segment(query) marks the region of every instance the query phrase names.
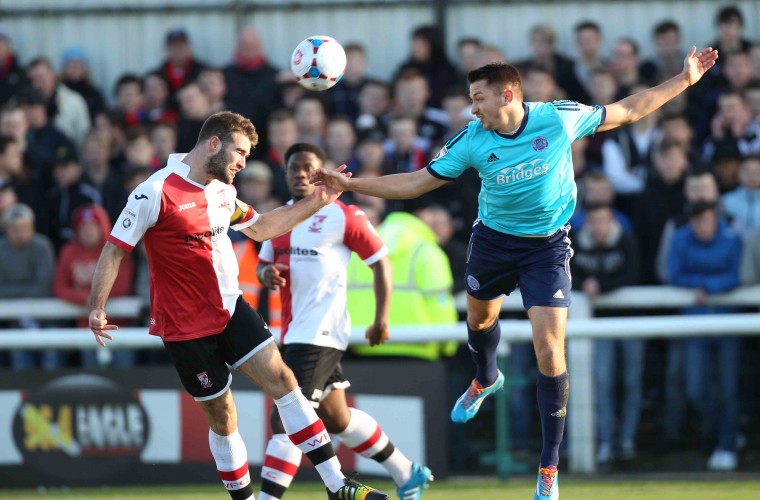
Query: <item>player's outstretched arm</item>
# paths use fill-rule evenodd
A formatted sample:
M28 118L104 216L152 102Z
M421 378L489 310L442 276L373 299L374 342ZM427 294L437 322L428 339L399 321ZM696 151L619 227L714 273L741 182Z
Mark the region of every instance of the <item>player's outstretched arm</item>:
M338 187L326 185L320 185L311 195L307 196L292 204L280 207L270 212L261 214L256 222L242 231L248 237L257 241L266 241L288 232L300 223L318 211L323 207L337 200L343 190ZM342 176L346 166L343 165L334 171Z
M108 324L104 307L113 285L117 277L121 261L126 253L123 249L107 241L97 263L92 282L90 300L91 311L89 315L89 326L93 332L98 343L102 346L106 346L104 339L114 340L106 331L119 329L116 325Z
M710 47L698 51L693 47L685 58L683 72L657 86L627 97L617 102L606 106L606 115L605 122L597 128L599 132L616 128L620 126L632 123L651 113L682 92L699 81L708 70L713 67L718 57L718 51Z
M315 171L311 174L311 182L316 184L386 199L409 199L416 198L443 185L448 181L437 178L430 174L426 168L410 173L395 174L369 178L350 178L336 171L327 170L322 168Z
M373 285L375 300L375 322L366 329L365 336L371 346L382 344L390 338L388 321L392 288L392 266L388 257L384 256L370 266L373 272Z

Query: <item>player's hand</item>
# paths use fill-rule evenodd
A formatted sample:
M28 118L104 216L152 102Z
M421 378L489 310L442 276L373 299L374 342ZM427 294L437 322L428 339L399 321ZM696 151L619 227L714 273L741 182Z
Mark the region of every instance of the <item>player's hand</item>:
M696 50L696 46L693 46L684 60L684 67L683 71L687 78L690 86L697 83L706 72L715 65L718 55L718 51L710 47L705 48L698 52Z
M377 323L368 327L365 333L365 339L369 341L370 346L374 346L382 344L390 339L390 334L388 325L385 323L377 324Z
M318 186L322 186L342 192L347 190L349 186L349 180L352 176L351 172L343 173L347 169L346 165L342 165L335 170L331 170L323 168L316 169L310 173L309 182Z
M106 343L103 339L113 340L113 336L105 332L108 330L117 330L119 326L108 324L105 311L99 308L94 308L89 315L89 327L95 335L96 340L101 346L106 347Z
M276 263L277 264L266 265L261 274L260 278L264 286L272 290L277 290L280 286L284 286L288 283L283 274L289 269L289 265Z

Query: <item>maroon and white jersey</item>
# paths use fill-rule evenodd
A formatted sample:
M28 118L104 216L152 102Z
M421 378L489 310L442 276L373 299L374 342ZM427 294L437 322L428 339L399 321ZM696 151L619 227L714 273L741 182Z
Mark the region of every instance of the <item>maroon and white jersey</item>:
M150 333L161 337L167 341L190 340L223 332L234 310L236 301L241 292L238 283L238 264L227 232L229 227L239 231L253 224L259 217L252 207L236 199L236 188L215 179L205 186L187 178L190 167L182 162L185 154L175 154L170 156L166 167L156 172L131 193L126 206L115 225L108 241L131 253L140 239L144 239L150 270L150 292L151 308Z
M259 256L260 262L287 264L290 270L283 274L287 284L280 290L282 301L282 344L303 343L345 350L348 344L351 326L346 303L347 269L352 250L367 264L371 265L387 254L388 250L363 212L358 207L337 201L328 205L287 233L264 243Z

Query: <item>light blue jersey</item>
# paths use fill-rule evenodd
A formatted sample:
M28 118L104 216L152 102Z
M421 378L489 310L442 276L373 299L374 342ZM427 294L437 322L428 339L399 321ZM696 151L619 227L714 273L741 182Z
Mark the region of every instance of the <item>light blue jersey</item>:
M478 216L487 227L508 234L520 236L552 234L568 222L576 206L576 192L570 145L575 140L593 133L605 120L605 108L601 106L589 106L566 100L547 103L524 103L525 115L520 128L511 134L485 130L479 120L473 121L446 144L428 166L428 171L437 178L453 181L471 166L477 170L481 179Z

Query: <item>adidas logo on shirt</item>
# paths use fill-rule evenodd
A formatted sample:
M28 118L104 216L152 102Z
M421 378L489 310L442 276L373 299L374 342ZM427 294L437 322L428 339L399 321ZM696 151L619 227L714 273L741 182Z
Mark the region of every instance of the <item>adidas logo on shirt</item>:
M561 289L558 289L553 296L553 298L560 299L564 299L565 297Z
M492 152L487 159L487 163L491 163L492 162L497 161L500 159Z

